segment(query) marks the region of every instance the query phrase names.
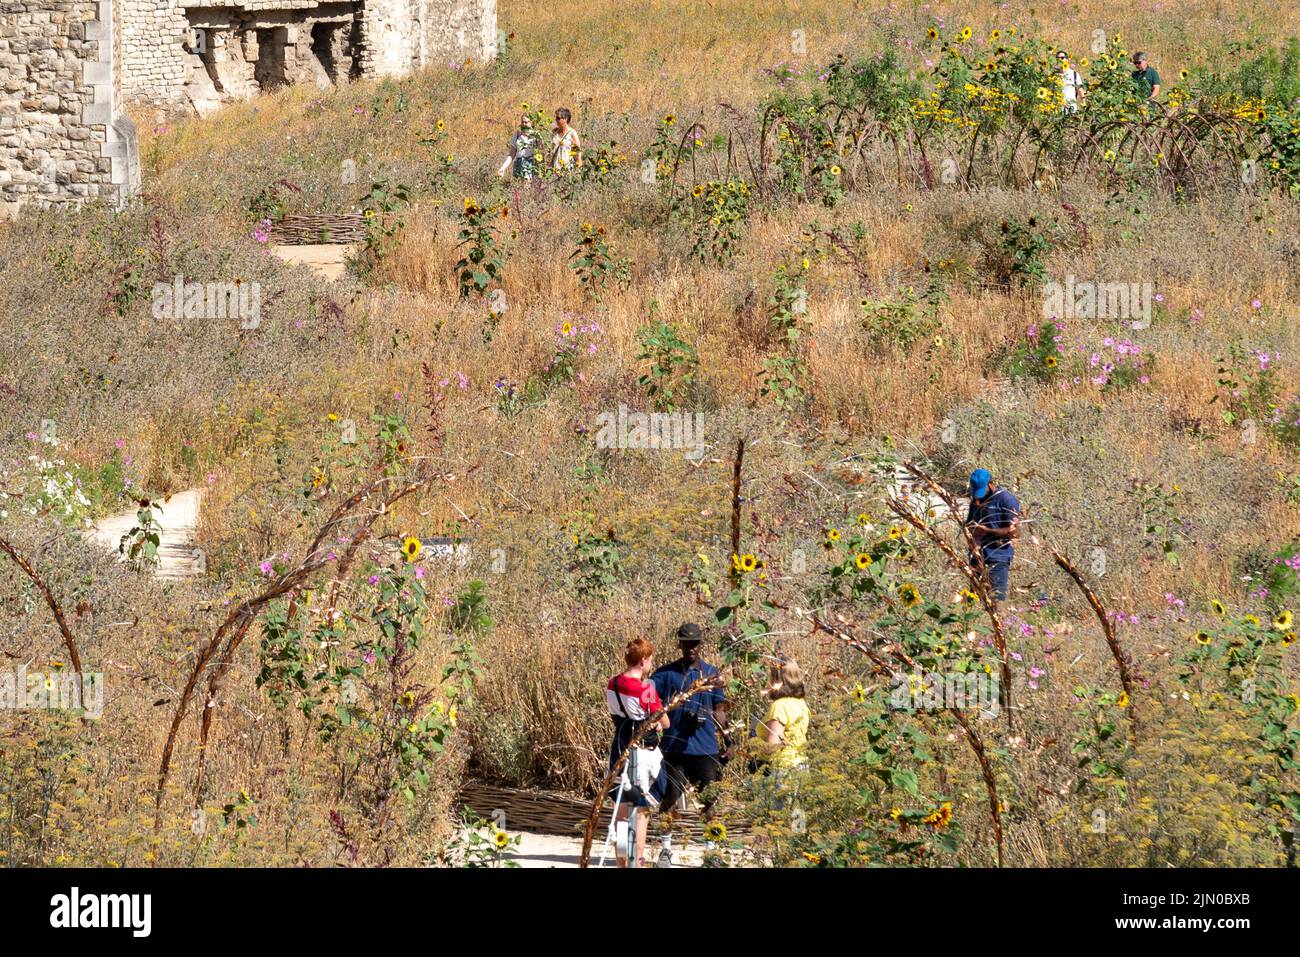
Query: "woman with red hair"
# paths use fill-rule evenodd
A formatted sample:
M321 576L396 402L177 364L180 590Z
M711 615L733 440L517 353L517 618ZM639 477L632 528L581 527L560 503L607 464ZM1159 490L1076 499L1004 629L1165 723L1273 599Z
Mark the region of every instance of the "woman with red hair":
M647 810L637 815L636 826L636 853L638 866L642 866L648 823L648 809L662 800L660 777L662 755L658 746L659 732L669 727L669 720L652 682L646 679L654 670L654 647L645 638L636 638L628 643L625 652L626 669L608 682L606 690L607 704L615 729L610 749L609 766L611 770L629 746L639 727L652 715L659 713L659 718L633 751L621 770L619 783L623 796L618 806L617 821L626 821L631 804ZM628 866L622 845L615 848L620 868ZM634 766L634 776L629 776L628 765Z

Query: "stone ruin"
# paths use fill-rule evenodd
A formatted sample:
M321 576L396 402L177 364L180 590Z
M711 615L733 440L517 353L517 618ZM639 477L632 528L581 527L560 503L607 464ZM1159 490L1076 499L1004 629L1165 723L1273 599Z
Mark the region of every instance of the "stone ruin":
M430 65L489 60L497 51L496 0L40 0L0 0L0 216L14 216L24 204L49 205L99 199L122 205L139 188L140 172L136 131L125 110L133 103L180 107L205 115L226 103L290 84L311 83L324 88L354 78L401 75Z

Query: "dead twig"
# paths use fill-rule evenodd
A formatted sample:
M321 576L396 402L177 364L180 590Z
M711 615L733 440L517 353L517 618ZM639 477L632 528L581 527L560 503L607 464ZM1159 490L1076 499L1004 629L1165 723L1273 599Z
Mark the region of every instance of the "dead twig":
M270 602L286 594L295 595L312 575L331 561L328 551L321 553L326 536L351 515L356 507L393 480L384 475L359 490L338 506L318 531L297 567L286 573L268 589L242 603L229 614L200 653L180 695L163 750L156 787L154 831L155 841L161 829L163 800L176 740L200 677L219 650L223 650L218 668L209 684L200 736L199 765L195 794L200 793L205 763L205 753L216 692L229 668L235 652L261 609ZM360 541L364 541L376 521L396 501L428 483L434 476L426 475L403 486L365 519L359 534ZM359 545L358 536L354 536L353 543ZM297 609L296 600L290 611Z
M921 520L911 508L892 496L888 504L893 512L927 537L969 581L990 621L995 647L1000 657L1001 702L1007 716L1008 730L1012 725L1012 691L1010 658L1005 638L1004 626L990 587L987 569L980 550L966 524L958 519L958 505L955 499L926 473L909 460L903 463L908 472L920 480L943 501L962 531L970 555L974 556L974 563L963 559L952 546L930 525Z
M67 623L63 612L50 587L30 563L8 540L0 536L0 550L9 556L23 571L42 594L53 615L61 634L75 673L82 674L82 666L76 639Z
M1069 575L1083 594L1092 608L1102 627L1104 635L1113 657L1117 664L1122 687L1129 700L1130 712L1134 735L1137 730L1137 721L1133 681L1128 657L1123 651L1118 641L1113 622L1107 615L1104 607L1096 594L1083 578L1081 572L1053 546L1049 544L1048 548L1058 566Z
M730 564L729 575L731 586L733 590L739 587L739 570L736 563L736 557L740 554L741 531L741 486L743 462L746 440L742 437L737 440L733 471L731 513L731 544L732 560Z

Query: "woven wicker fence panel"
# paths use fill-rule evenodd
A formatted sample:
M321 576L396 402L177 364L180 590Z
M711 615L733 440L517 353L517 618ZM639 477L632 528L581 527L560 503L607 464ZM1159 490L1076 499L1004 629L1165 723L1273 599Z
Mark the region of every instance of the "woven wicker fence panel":
M365 239L365 220L362 214L319 214L287 216L270 224L269 235L271 241L283 245L345 244L361 242Z
M499 809L505 812L506 830L563 835L581 835L591 808L589 800L558 792L512 788L482 782L472 781L465 784L459 795L460 803L484 819L491 820L494 811ZM688 828L696 838L703 839L703 823L696 811L689 807L679 816L677 826ZM598 824L598 843L603 840L612 810L610 801L604 801ZM728 831L745 833L748 829L745 824L727 819Z

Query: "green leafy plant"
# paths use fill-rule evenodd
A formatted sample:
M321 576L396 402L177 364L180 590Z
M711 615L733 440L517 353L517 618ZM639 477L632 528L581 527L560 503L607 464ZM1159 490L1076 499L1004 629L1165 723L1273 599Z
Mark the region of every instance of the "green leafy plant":
M660 319L643 326L636 335L641 347L635 361L649 363L649 369L638 377L638 383L652 399L656 410L667 411L675 408L692 393L699 362L695 348L683 339L676 328Z
M692 187L686 206L692 229L691 255L700 261L724 264L730 262L740 248L743 231L749 220L750 185L742 179L733 178L721 181L709 181Z
M579 229L576 247L570 256L570 268L576 272L585 294L594 298L602 291L612 285L625 289L630 280L631 260L617 258L607 237L604 226L582 223Z
M153 511L160 508L157 504L146 500L142 502L136 516L136 523L120 540L118 550L124 556L131 567L137 570L158 564L162 528Z
M457 275L460 299L468 299L472 294L486 298L490 285L500 282L507 260L506 253L497 234L497 225L509 217L509 207L503 203L492 206L481 205L472 197L467 197L463 204L458 246L464 251L454 268Z

